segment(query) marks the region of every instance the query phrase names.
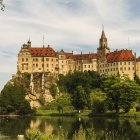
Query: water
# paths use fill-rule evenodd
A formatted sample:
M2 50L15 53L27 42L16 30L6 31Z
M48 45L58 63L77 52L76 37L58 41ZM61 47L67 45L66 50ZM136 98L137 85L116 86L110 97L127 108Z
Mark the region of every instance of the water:
M105 133L108 132L114 132L121 136L122 137L131 140L140 140L140 119L120 119L114 118L116 119L106 118L88 118L66 117L0 117L0 137L9 136L11 139L15 139L16 138L18 134L25 134L25 131L29 129L34 129L39 130L47 134L57 134L58 132L59 127L61 127L68 132L69 139L71 139L72 136L75 131L79 129L80 125L82 125L84 129L85 128L89 128L93 127L95 131L95 134L99 137L97 138L102 139Z

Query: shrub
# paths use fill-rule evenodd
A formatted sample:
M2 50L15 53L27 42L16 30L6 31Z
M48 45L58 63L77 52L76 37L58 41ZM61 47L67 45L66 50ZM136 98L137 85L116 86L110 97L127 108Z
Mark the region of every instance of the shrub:
M97 100L96 99L93 103L93 113L105 113L106 112L106 108L105 101Z

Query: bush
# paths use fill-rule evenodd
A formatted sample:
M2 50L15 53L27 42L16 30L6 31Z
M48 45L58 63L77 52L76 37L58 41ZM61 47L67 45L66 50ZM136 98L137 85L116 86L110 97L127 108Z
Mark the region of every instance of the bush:
M27 130L25 135L25 139L28 140L60 140L56 137L58 136L56 136L52 134L53 135L48 135L44 134L39 131L35 130Z
M85 129L84 130L82 126L80 126L79 130L74 133L72 140L95 140L96 138L96 136L93 128Z
M97 100L96 99L93 103L93 113L105 113L106 112L106 108L105 101Z

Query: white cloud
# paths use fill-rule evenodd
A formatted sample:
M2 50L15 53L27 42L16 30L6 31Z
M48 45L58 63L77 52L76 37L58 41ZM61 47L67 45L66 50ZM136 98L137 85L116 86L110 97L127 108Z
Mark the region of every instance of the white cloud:
M16 73L17 54L22 44L26 42L30 36L33 46L42 46L42 39L43 33L45 36L45 43L53 45L55 50L59 50L62 48L67 51L83 52L95 52L98 45L99 39L101 34L101 30L102 24L104 24L109 46L112 50L117 49L128 48L128 36L130 39L130 43L133 48L132 49L136 50L140 56L140 51L138 50L138 46L140 43L140 32L139 30L140 16L137 14L135 18L133 17L137 7L134 5L135 1L125 0L119 0L115 1L109 0L77 0L79 1L71 0L13 0L5 1L6 7L5 12L0 12L0 51L0 72L12 73ZM13 52L8 58L9 52ZM2 83L5 80L1 80Z

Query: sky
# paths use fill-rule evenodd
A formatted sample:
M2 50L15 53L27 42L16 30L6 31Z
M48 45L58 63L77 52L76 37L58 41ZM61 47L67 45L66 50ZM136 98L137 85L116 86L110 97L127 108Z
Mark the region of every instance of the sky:
M4 0L5 7L5 11L0 11L0 91L4 85L12 76L12 74L15 74L17 69L17 56L22 44L26 43L30 37L32 43L32 47L43 47L43 34L45 46L50 45L55 49L53 50L59 51L62 49L67 52L84 53L95 52L99 45L99 39L101 35L102 29L102 25L104 25L105 34L108 39L108 47L113 51L117 49L130 49L137 53L138 57L140 54L140 48L139 50L140 42L140 10L139 6L140 4L140 0L75 0Z

